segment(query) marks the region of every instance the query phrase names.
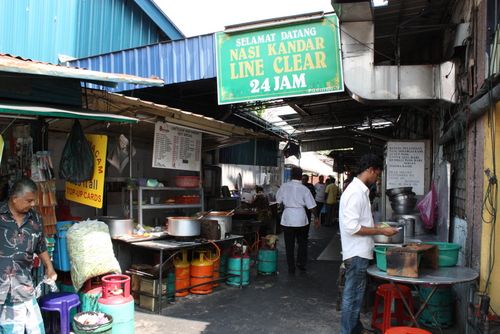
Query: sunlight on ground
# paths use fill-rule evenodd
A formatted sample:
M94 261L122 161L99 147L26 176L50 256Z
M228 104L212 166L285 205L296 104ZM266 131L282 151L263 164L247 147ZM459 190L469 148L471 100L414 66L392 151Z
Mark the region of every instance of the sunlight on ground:
M139 312L135 312L135 333L140 334L156 334L168 332L170 334L198 334L203 332L211 323L173 317L148 314Z

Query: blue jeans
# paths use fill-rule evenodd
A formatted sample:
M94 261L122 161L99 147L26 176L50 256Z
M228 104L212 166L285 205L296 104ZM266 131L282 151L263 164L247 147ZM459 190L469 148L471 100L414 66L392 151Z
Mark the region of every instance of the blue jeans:
M366 284L366 272L370 260L356 256L344 261L345 269L345 281L342 302L341 327L340 334L358 334L362 332L364 328L360 321L360 312L361 306L365 292Z

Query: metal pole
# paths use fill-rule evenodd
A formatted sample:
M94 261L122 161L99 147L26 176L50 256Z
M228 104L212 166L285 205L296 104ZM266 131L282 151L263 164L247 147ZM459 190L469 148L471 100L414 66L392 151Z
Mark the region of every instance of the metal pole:
M129 177L130 181L128 182L131 182L133 174L132 163L133 153L132 155L133 148L132 143L133 145L132 128L132 124L129 124ZM129 187L129 218L133 220L133 189Z

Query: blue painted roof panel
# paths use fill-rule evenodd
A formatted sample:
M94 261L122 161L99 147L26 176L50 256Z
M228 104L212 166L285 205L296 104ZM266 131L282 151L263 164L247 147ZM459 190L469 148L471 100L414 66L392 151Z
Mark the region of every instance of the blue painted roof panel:
M77 5L78 0L1 0L0 6L0 52L18 55L28 58L55 63L59 54L75 55L75 44L74 35L76 31Z
M99 71L128 74L143 77L150 77L154 76L163 79L166 85L216 77L216 68L214 42L214 35L210 34L174 41L166 42L94 56L70 61L68 65ZM120 84L116 89L103 88L113 91L120 91L133 90L135 86L127 84ZM103 87L94 86L102 89Z
M154 1L150 0L134 0L137 5L147 14L166 35L170 37L171 40L175 40L185 38L185 37L182 33L161 9L156 5Z
M162 12L152 4L146 5L153 0L141 0L142 8L135 1L125 0L0 0L0 52L7 53L46 62L57 63L59 54L77 58L156 43L165 40L178 38L183 35L167 17L161 18Z

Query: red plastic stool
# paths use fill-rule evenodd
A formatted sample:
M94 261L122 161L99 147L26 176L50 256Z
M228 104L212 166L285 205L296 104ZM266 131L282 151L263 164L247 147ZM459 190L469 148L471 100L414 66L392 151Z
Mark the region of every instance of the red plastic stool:
M396 286L389 284L383 284L378 286L375 297L374 306L372 314L372 322L371 324L372 328L377 329L382 333L386 333L386 330L392 327L392 319L395 318L399 324L403 324L403 321L411 321L411 317L409 315L405 315L405 309L400 295L397 290ZM405 299L412 313L414 312L412 297L410 288L404 285L397 284L397 286L401 292L401 294ZM382 301L383 303L382 312L379 312L379 306ZM392 306L394 300L394 312L392 312Z
M389 329L383 334L433 334L430 332L422 329L410 327L393 327Z

